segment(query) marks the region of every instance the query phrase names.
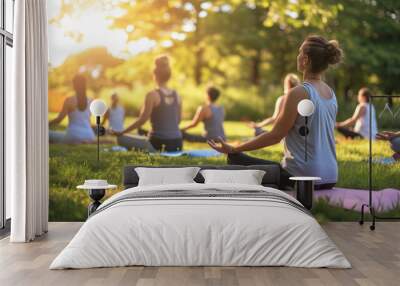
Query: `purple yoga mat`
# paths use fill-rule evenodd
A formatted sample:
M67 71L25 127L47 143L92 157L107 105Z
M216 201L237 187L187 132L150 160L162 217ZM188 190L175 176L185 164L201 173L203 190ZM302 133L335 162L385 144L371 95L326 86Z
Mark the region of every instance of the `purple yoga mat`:
M323 199L328 200L330 205L340 206L346 209L353 209L360 212L362 204L369 202L369 194L368 190L351 189L341 188L334 188L330 190L322 190L314 192L314 199ZM400 205L400 190L388 188L378 191L372 191L372 199L373 205L377 212L380 212L390 210Z

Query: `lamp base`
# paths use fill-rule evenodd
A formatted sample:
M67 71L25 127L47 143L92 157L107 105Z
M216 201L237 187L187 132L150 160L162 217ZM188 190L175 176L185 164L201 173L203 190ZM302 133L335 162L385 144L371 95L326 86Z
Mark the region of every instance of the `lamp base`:
M304 206L306 208L311 211L313 203L314 183L312 180L300 180L296 182L296 196L297 200L301 202Z
M89 216L94 212L97 210L97 209L101 204L100 200L104 197L106 189L92 189L90 190L89 191L89 195L92 200L92 202L88 207L88 216Z
M106 129L102 126L96 126L94 129L94 131L97 137L98 136L104 136L106 133Z
M301 136L305 136L309 134L309 130L307 126L303 126L299 128L299 133Z

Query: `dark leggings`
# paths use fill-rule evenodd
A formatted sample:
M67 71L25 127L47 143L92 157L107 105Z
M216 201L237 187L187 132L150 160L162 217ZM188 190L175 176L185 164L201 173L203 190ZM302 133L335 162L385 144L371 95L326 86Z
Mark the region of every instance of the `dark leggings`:
M181 151L183 146L182 138L170 139L165 139L159 138L152 136L150 136L149 140L151 144L157 151L170 152Z
M159 138L154 136L150 136L149 135L149 131L141 128L138 129L138 134L142 136L149 136L149 138L149 140L151 144L154 148L155 150L165 152L170 152L181 151L183 148L183 142L182 138L171 139L167 139Z
M279 188L283 190L289 188L287 187L293 188L295 182L288 179L293 176L280 166L280 164L276 162L249 156L243 153L236 153L234 154L228 154L227 164L232 165L241 165L245 166L254 165L276 165L280 167L280 184Z
M207 138L203 136L199 135L190 134L186 132L182 132L183 140L185 140L189 142L194 142L205 143L207 142Z
M237 153L233 154L228 154L227 164L232 165L241 165L245 166L254 165L278 165L280 168L280 184L279 189L283 190L294 187L295 182L289 179L292 175L284 169L283 169L279 163L272 161L262 159L249 156L245 154L241 153ZM315 190L331 189L335 186L335 182L331 184L321 184L315 186Z
M351 129L343 127L339 127L338 126L337 131L343 135L347 138L353 139L358 138L362 138L364 137L360 134L351 130Z

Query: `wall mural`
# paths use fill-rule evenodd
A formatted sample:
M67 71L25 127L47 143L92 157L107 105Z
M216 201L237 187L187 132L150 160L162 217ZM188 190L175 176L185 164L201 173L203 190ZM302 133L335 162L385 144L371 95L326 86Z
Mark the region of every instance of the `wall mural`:
M49 25L49 65L50 221L85 221L90 203L92 210L100 200L122 190L122 168L126 165L226 165L227 154L246 140L272 132L282 119L288 93L302 83L302 53L308 55L308 49L298 50L308 35L320 35L325 38L309 38L311 42L321 44L326 50L327 65L334 64L321 78L336 92L338 113L336 123L333 117L330 127L335 128L335 137L325 138L321 148L336 149L336 158L325 156L319 171L326 168L325 184L315 190L312 211L319 221L359 219L361 205L369 202L369 134L373 138L372 147L373 207L382 216L400 216L400 195L400 99L394 96L399 94L400 58L398 54L400 43L390 35L398 33L400 16L377 1L258 1L203 1L185 0L169 1L53 0L48 3ZM315 110L304 117L298 116L299 129L307 124L296 138L302 159L307 145L306 162L314 162L318 148L313 143L319 128L312 116L320 115L321 109L316 103ZM284 145L279 144L249 152L253 157L280 163L284 155ZM293 180L283 184L279 187L294 193ZM385 99L368 102L372 95L384 95ZM316 91L312 85L303 84L309 95ZM288 175L297 175L288 162ZM303 174L310 176L315 174L307 169ZM333 42L322 42L326 39L338 40ZM248 159L236 158L239 163ZM88 184L92 186L90 191L85 190ZM309 82L320 80L310 77Z

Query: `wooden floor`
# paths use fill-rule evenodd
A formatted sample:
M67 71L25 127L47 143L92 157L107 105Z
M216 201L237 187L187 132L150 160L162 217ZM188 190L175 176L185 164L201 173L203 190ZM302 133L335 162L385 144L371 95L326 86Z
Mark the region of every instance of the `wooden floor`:
M368 229L368 225L360 226L356 223L327 223L324 228L354 266L350 270L327 269L307 269L280 267L137 267L79 270L48 270L49 264L68 242L80 227L81 223L51 223L49 234L30 244L10 244L7 238L0 241L0 286L35 285L69 286L82 285L138 285L142 286L159 285L175 286L184 285L224 285L228 286L243 285L255 286L270 285L400 285L400 222L378 222L376 231L372 232Z

